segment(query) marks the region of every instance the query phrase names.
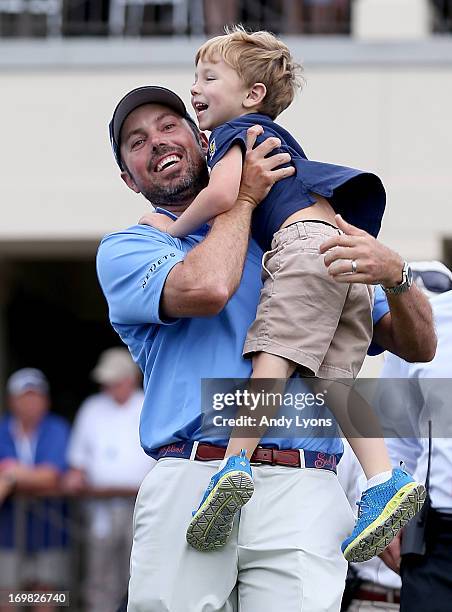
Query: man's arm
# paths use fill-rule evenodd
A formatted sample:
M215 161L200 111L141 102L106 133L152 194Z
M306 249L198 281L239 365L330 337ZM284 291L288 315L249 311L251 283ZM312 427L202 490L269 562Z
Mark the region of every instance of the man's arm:
M402 281L403 260L398 254L379 242L369 234L345 222L338 214L336 218L338 226L345 234L327 240L320 248L320 252L325 254L325 264L335 280L345 283L356 282L368 284L380 284L386 287L395 286ZM389 312L378 321L374 328L374 341L383 348L410 362L431 361L435 354L437 341L433 323L432 311L428 300L416 286L412 285L409 291L399 295L388 295ZM357 269L355 274L350 274L352 261L356 261Z
M409 362L427 362L432 360L435 356L437 341L430 304L424 295L414 284L407 293L399 295L387 295L390 312L383 316L375 326L373 339L376 344Z
M34 466L28 466L24 465L19 462L16 462L0 473L0 480L8 483L10 491L14 491L26 493L35 493L44 492L49 489L56 487L58 485L60 474L59 470L50 464L46 464Z
M269 152L281 145L279 139L269 138L254 149L252 148L262 129L255 126L248 130L247 147L240 188L236 204L231 210L216 217L208 236L197 246L190 251L183 261L174 266L167 277L162 296L160 306L163 317L171 318L215 315L222 310L239 285L247 252L250 232L251 215L255 207L267 194L274 183L293 174L295 170L291 167L275 169L291 160L289 154L280 154L267 158Z

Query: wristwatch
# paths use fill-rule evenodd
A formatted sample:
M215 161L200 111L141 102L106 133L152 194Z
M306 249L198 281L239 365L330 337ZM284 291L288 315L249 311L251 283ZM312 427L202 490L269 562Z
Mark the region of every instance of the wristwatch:
M402 279L401 283L393 287L384 287L382 284L381 286L383 290L386 294L394 295L398 295L404 293L409 290L412 285L413 281L413 275L412 270L408 263L405 261L403 265L402 274Z

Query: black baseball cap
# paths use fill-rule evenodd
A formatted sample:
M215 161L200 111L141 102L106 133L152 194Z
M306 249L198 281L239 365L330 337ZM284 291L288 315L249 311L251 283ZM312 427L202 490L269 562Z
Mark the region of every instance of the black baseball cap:
M158 86L144 86L135 89L126 94L117 105L115 109L109 125L109 132L111 144L115 158L121 170L123 170L120 153L120 135L123 124L129 114L140 106L152 103L164 105L170 108L197 128L195 121L188 113L182 99L172 91L166 88Z

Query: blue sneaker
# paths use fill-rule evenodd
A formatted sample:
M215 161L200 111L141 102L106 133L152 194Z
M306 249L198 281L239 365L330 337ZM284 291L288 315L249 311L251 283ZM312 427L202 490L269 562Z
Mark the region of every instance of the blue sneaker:
M193 517L187 530L186 537L188 543L199 551L207 551L222 547L226 542L232 530L234 518L241 507L247 503L253 494L254 488L250 464L245 455L245 450L242 450L239 456L231 456L223 469L215 474L211 479L197 510L193 512Z
M361 499L357 504L359 508L358 519L351 535L342 544L341 549L346 559L350 562L364 562L379 554L387 547L397 534L420 510L425 500L426 491L424 486L414 481L410 475L401 469L394 469L391 478L382 484L372 487L363 493Z

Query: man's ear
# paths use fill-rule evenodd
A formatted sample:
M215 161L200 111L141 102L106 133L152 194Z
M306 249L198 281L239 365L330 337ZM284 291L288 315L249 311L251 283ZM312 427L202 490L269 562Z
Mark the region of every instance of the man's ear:
M140 193L140 189L137 186L130 174L126 171L122 171L121 173L121 177L128 187L136 193Z
M205 155L206 154L207 156L208 146L208 139L205 133L203 132L199 132L199 138L201 147Z
M243 106L246 108L249 108L257 106L263 101L267 92L266 86L262 83L254 83L243 102Z

